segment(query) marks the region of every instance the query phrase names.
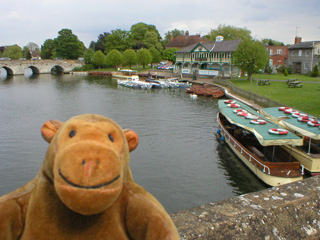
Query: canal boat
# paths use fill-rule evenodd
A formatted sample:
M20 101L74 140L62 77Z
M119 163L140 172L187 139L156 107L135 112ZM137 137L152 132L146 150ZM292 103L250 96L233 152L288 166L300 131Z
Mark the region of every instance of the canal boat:
M270 186L276 186L289 183L303 179L304 171L303 166L288 152L282 147L285 145L303 145L303 140L294 134L281 128L277 125L264 117L248 106L238 101L228 100L219 100L218 104L219 108L217 119L221 136L231 149L254 174L266 184Z
M278 124L282 127L290 131L303 138L303 146L297 146L293 147L289 146L285 146L285 149L289 152L304 165L306 171L312 175L320 175L320 121L314 117L298 111L288 107L272 107L268 108L261 109L261 113L274 122Z
M118 79L117 81L118 85L120 85L126 87L132 88L147 89L151 89L153 87L153 83L142 81L141 82L138 75L131 75L133 76L128 76L124 79Z

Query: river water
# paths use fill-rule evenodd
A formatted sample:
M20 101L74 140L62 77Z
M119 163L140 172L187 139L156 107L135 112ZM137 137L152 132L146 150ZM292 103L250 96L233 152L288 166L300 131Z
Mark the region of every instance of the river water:
M131 89L119 86L114 79L98 77L67 75L60 76L52 75L39 75L31 78L24 76L16 76L0 81L0 196L21 186L35 177L43 161L48 145L41 137L40 128L45 121L52 119L64 121L75 115L87 113L92 113L104 115L116 121L124 128L129 128L135 130L140 138L139 146L131 155L130 165L135 181L149 191L162 203L169 213L202 205L246 193L261 190L267 188L254 175L245 168L216 133L218 127L216 122L217 106L217 100L210 98L200 97L193 99L182 90L143 90Z

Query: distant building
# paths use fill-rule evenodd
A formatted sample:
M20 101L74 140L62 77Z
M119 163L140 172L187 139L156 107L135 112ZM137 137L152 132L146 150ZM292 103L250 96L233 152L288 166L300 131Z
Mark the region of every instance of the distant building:
M210 40L205 37L201 37L200 34L194 35L189 35L189 33L190 32L186 31L185 35L180 35L174 38L171 38L170 42L166 45L166 49L171 48L176 48L181 49L196 43L205 42Z
M275 72L277 68L283 65L285 65L285 62L288 57L288 47L286 46L271 46L267 45L266 47L267 51L269 54L269 65L272 69L274 73Z
M241 40L231 40L223 41L223 36L218 36L216 41L206 42L200 43L196 43L180 50L176 52L175 72L185 74L194 74L214 76L220 76L224 77L237 76L239 75L239 71L238 67L234 66L233 61L233 53L237 48Z
M312 41L302 42L302 38L300 37L296 37L295 40L295 44L289 47L288 49L289 51L287 65L292 67L293 74L294 73L296 73L309 74L312 70L315 65L319 64L320 59L319 54L320 56L320 41Z

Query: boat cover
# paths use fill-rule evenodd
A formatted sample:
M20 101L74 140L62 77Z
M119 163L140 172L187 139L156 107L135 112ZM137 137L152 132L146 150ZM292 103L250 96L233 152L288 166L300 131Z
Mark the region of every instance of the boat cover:
M261 109L261 113L272 120L272 121L276 122L283 127L296 132L304 136L306 136L316 140L320 140L320 128L318 127L314 127L309 125L305 122L301 122L297 120L299 119L294 117L290 114L287 114L283 112L285 111L280 111L278 107L272 107L268 108Z
M273 134L269 133L269 129L277 128L281 128L280 126L269 120L250 107L241 102L235 100L235 104L237 104L241 107L235 108L228 107L228 104L225 103L225 100L219 100L218 104L220 113L224 115L231 123L246 129L254 134L260 143L260 144L264 146L279 145L286 145L303 146L303 139L290 132L284 135ZM257 116L261 119L268 121L266 124L254 124L250 123L251 119L248 119L242 116L240 116L234 113L234 109L243 109L252 114Z

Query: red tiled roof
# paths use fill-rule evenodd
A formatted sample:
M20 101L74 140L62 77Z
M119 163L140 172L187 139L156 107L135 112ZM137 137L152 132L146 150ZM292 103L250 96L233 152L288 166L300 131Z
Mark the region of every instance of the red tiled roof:
M166 48L173 48L171 47L179 48L183 48L191 45L196 43L209 41L210 40L204 37L200 37L200 35L181 35L174 38L174 39L167 44Z

